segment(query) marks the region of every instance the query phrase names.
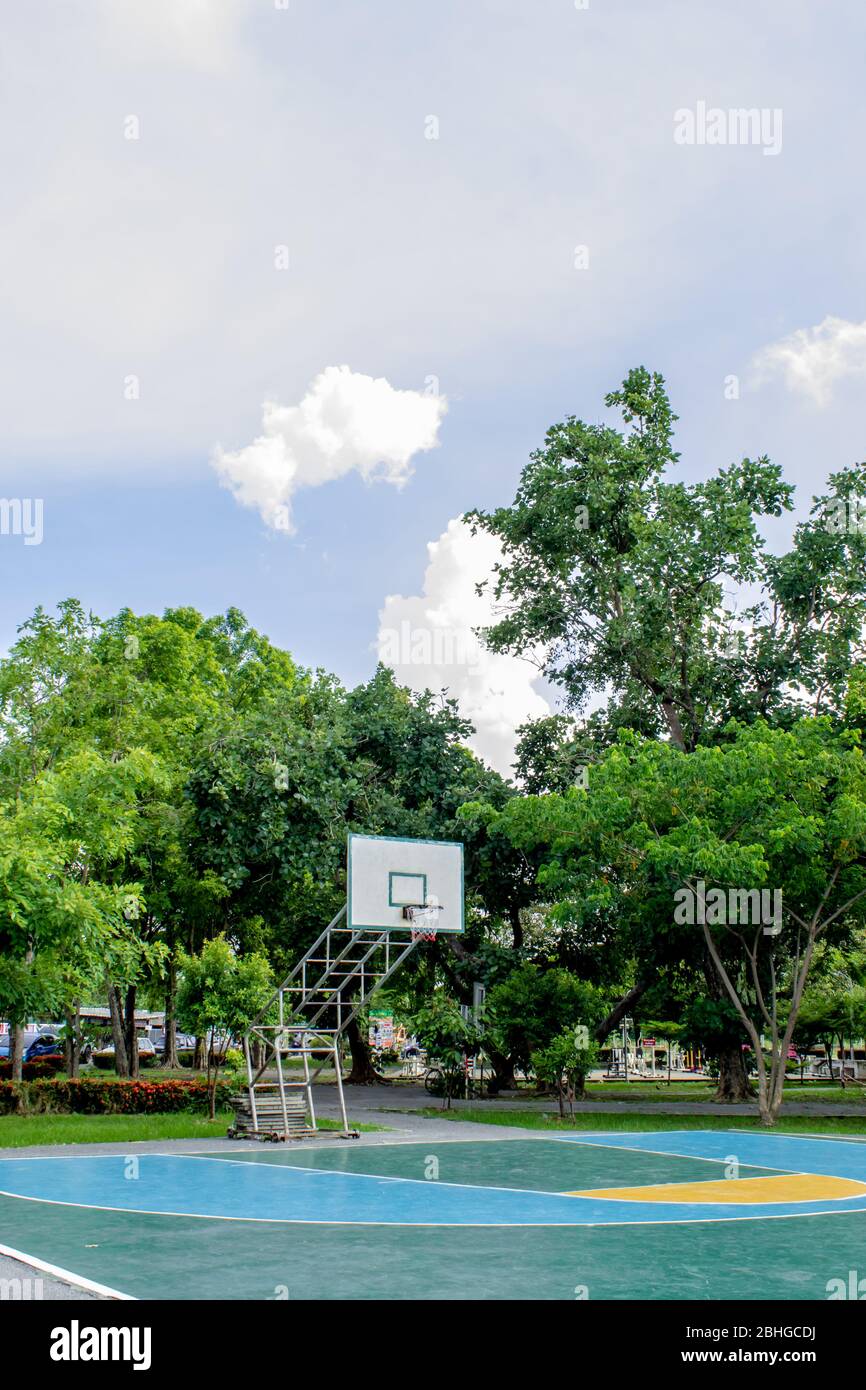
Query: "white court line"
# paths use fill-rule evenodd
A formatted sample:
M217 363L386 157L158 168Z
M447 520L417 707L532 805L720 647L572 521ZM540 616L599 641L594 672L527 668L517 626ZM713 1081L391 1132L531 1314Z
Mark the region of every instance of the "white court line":
M283 1174L297 1172L322 1177L344 1176L385 1183L399 1183L427 1188L432 1180L394 1175L387 1175L337 1168L314 1167L292 1163L251 1162L240 1157L232 1159L203 1154L180 1153L176 1154L151 1153L131 1156L142 1158L147 1157L218 1163L224 1166L241 1166L245 1168L275 1170ZM451 1182L436 1179L436 1186L477 1192L496 1191L520 1195L535 1195L574 1200L567 1191L529 1188L515 1188L503 1185ZM676 1154L631 1146L588 1143L581 1142L584 1147L603 1147L628 1152L650 1153L665 1157L696 1157L700 1160L723 1165L726 1159ZM85 1205L104 1210L135 1210L142 1214L165 1215L192 1215L209 1220L204 1214L155 1212L143 1209L100 1207L96 1204L71 1203L67 1202L61 1205ZM216 1215L209 1219L221 1220L270 1220L291 1222L294 1218L231 1217ZM741 1167L766 1169L772 1165L742 1162ZM805 1170L771 1169L785 1174L806 1175ZM92 1155L93 1158L106 1158L123 1159L125 1155ZM53 1200L21 1196L23 1200ZM19 1194L2 1191L0 1195L15 1196ZM397 1222L384 1224L426 1224ZM88 1155L67 1156L87 1159ZM594 1200L589 1197L576 1200ZM376 1147L401 1147L396 1145ZM525 1223L500 1223L520 1225ZM544 1225L562 1223L538 1223ZM363 1224L359 1223L336 1223L341 1224ZM429 1223L435 1225L448 1223Z
M55 1277L73 1286L117 1300L128 1301L138 1301L135 1297L72 1272L63 1268L7 1246L0 1243L0 1255L10 1258Z
M800 1211L776 1214L737 1215L714 1217L700 1216L658 1220L543 1222L496 1222L356 1221L335 1219L289 1218L268 1218L130 1208L25 1196L0 1189L0 1196L75 1208L175 1218L248 1222L256 1224L298 1224L318 1226L366 1226L436 1228L563 1228L630 1225L715 1224L739 1220L779 1220L813 1216L846 1214L866 1208L836 1207L827 1211L813 1212ZM149 1152L135 1157L183 1158L221 1163L234 1166L275 1168L282 1173L295 1171L325 1177L339 1175L427 1187L427 1180L325 1168L308 1168L302 1165L273 1163L256 1164L242 1158L230 1159L195 1153L170 1154ZM628 1152L649 1153L657 1156L691 1158L716 1164L724 1164L725 1159L653 1149L641 1146L621 1146L604 1142L600 1131L599 1142L583 1139L578 1142L585 1147L600 1147ZM438 1182L437 1185L477 1192L501 1191L519 1195L537 1195L561 1198L567 1195L563 1191L483 1186L476 1184ZM799 1174L802 1170L777 1168L772 1165L742 1162L741 1167L769 1169L780 1173ZM59 1157L117 1159L126 1156L119 1153L110 1155L64 1155ZM456 1139L430 1142L470 1143L474 1140ZM606 1199L583 1197L568 1200L580 1202ZM558 1142L570 1142L558 1136L543 1136ZM670 1133L692 1135L695 1131L670 1131ZM399 1143L374 1147L404 1147ZM45 1159L52 1155L39 1155L26 1157ZM749 1135L751 1131L724 1131ZM780 1135L772 1137L783 1139L790 1136Z
M479 1193L490 1191L506 1192L517 1195L533 1195L574 1199L572 1192L563 1189L555 1190L528 1188L514 1188L509 1186L475 1183L451 1182L439 1179L433 1180L414 1178L403 1176L361 1172L340 1168L308 1167L304 1165L291 1163L250 1163L240 1158L232 1159L214 1157L210 1155L179 1154L177 1155L157 1155L161 1157L192 1158L198 1161L205 1160L233 1166L275 1168L282 1172L299 1172L328 1177L336 1176L370 1179L380 1182L403 1183L427 1188L433 1184L437 1187L462 1189ZM590 1188L578 1200L638 1201L641 1199L594 1198ZM795 1175L812 1176L810 1170L777 1170L787 1175ZM741 1163L739 1167L758 1168L766 1168L767 1165ZM705 1161L724 1164L726 1159L706 1159ZM678 1184L647 1184L651 1186L677 1185ZM682 1157L684 1156L664 1154L668 1157ZM656 1152L651 1150L638 1150L638 1152ZM854 1200L857 1198L853 1197L838 1200ZM546 1225L562 1223L539 1223ZM416 1224L414 1223L393 1223L397 1224ZM815 1199L819 1200L835 1200L837 1199ZM685 1202L681 1205L689 1205Z
M570 1195L562 1190L550 1190L530 1188L516 1188L486 1184L462 1183L362 1172L352 1170L309 1167L299 1164L264 1163L260 1164L246 1162L242 1159L231 1159L214 1157L206 1154L151 1154L136 1156L157 1158L186 1159L200 1163L209 1161L225 1166L241 1166L246 1168L275 1170L283 1174L306 1173L325 1178L339 1176L365 1179L374 1182L400 1183L428 1189L432 1185L439 1187L457 1188L478 1193L497 1191L520 1195L534 1195L561 1198ZM215 1217L211 1219L254 1220L290 1220L294 1218ZM23 1200L46 1201L54 1200L31 1197L0 1190L0 1195L13 1196L20 1195ZM190 1213L151 1212L151 1214L186 1215ZM133 1210L128 1208L97 1208L107 1210ZM76 1206L86 1204L64 1202L59 1204ZM118 1156L93 1156L122 1158Z
M820 1134L795 1131L764 1132L753 1130L744 1130L737 1128L725 1131L695 1131L702 1133L720 1132L747 1135L757 1135L758 1137L771 1139L775 1141L795 1138L841 1145L866 1145L866 1134L862 1137L848 1135L844 1136L829 1134ZM687 1133L690 1131L671 1131L676 1134ZM866 1120L866 1107L864 1107L864 1114L862 1118Z
M796 1219L847 1214L851 1211L866 1211L866 1206L843 1210L838 1208L817 1212L793 1212L781 1214L767 1214L677 1218L662 1220L587 1221L463 1222L398 1221L295 1218L268 1218L183 1212L172 1212L79 1203L25 1196L0 1190L0 1196L50 1205L127 1214L137 1214L175 1219L237 1222L259 1224L366 1227L389 1227L434 1229L563 1229L628 1226L707 1224L720 1224L746 1220L751 1221ZM577 1202L592 1200L585 1198L572 1198ZM563 1196L561 1192L547 1195ZM486 1189L476 1188L480 1193Z
M0 1151L0 1164L6 1161L69 1161L83 1158L108 1159L155 1156L176 1158L187 1157L216 1157L214 1151L197 1151L169 1152L150 1150L136 1150L133 1145L152 1141L132 1140L129 1147L121 1148L118 1140L118 1151L110 1154L88 1152L90 1146L83 1144L66 1146L80 1148L82 1152L58 1154L26 1154L14 1149ZM407 1146L428 1147L433 1144L483 1144L513 1142L547 1142L560 1136L528 1131L517 1139L493 1136L489 1139L459 1137L434 1139L413 1137L390 1140L384 1143L362 1144L358 1147L375 1149ZM284 1152L294 1153L327 1151L332 1152L343 1152L330 1144L316 1143L308 1149L288 1148ZM232 1152L251 1155L264 1152L281 1153L280 1149L263 1149L260 1143L249 1149L240 1149L233 1143ZM245 1161L239 1158L222 1161L238 1162ZM321 1131L327 1137L328 1131ZM262 1166L282 1166L266 1164Z
M612 1144L581 1139L577 1143L586 1147L601 1147L622 1152L648 1153L658 1156L690 1159L724 1165L727 1159L691 1154L685 1154L669 1150L656 1150L645 1146ZM806 1175L810 1170L788 1169L765 1163L753 1163L737 1160L740 1167L769 1169L771 1171L794 1175ZM724 1131L749 1135L750 1131ZM559 1142L576 1142L564 1137ZM690 1131L674 1131L673 1133L690 1133Z

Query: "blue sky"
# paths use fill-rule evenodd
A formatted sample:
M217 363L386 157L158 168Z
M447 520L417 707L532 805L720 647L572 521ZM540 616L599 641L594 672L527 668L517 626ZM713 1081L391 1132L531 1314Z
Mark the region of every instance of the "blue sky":
M300 660L358 682L372 671L383 624L460 625L491 555L459 534L463 510L509 502L530 449L567 413L600 418L602 397L638 362L665 373L678 414L683 475L695 478L744 455L771 454L807 496L833 470L862 456L861 401L866 366L864 188L856 173L864 113L862 74L866 13L855 1L753 0L716 5L618 0L439 0L438 4L299 0L68 0L46 25L39 7L21 6L4 15L0 299L0 494L44 500L43 543L0 534L0 648L32 609L74 594L99 613L190 603L209 615L233 604ZM297 408L326 369L348 366L352 391L372 377L428 400L436 377L443 407L435 444L383 468L354 463L351 443L335 477L320 450L304 457L305 487L290 485L295 433L278 439L269 486L285 486L293 530L278 529L258 504L241 506L213 467L217 448L232 456L234 488L248 474L265 400ZM546 707L547 695L524 665L406 663L397 673L412 684L448 684L483 726L478 747L504 767L513 723ZM779 112L780 149L770 153L759 143L677 144L674 113L708 107ZM587 247L588 268L575 268L575 247ZM729 376L739 377L739 398L724 395Z

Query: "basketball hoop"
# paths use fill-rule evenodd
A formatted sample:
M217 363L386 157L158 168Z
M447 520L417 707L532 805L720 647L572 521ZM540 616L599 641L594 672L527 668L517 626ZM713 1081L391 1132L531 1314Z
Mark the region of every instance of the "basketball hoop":
M419 904L403 906L403 913L404 919L412 923L411 940L416 941L436 941L438 933L438 915L442 910L440 904Z
M349 835L347 867L347 926L353 930L383 930L402 929L405 938L411 930L442 935L462 932L464 928L464 898L463 845L459 842L419 840L396 836L367 836L353 833Z

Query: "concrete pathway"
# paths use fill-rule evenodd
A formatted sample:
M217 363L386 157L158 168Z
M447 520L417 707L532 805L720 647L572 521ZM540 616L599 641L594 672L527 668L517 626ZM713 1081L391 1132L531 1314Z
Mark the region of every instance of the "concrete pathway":
M634 1100L590 1100L574 1103L575 1114L687 1115L726 1116L759 1116L756 1102L722 1104L711 1101L668 1100L646 1101L637 1096ZM371 1108L387 1113L406 1112L441 1107L442 1101L432 1097L420 1086L398 1086L379 1085L345 1087L347 1109L361 1122ZM866 1132L866 1102L804 1101L786 1100L783 1109L784 1116L862 1117ZM452 1109L470 1109L501 1111L528 1111L538 1113L555 1113L558 1108L553 1098L535 1099L522 1097L518 1099L452 1101ZM336 1114L334 1086L313 1087L315 1100L323 1115Z

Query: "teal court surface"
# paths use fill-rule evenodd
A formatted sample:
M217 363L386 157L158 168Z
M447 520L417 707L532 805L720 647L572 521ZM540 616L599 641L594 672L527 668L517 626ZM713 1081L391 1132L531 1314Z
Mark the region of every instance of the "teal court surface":
M239 1150L232 1145L218 1153L5 1157L0 1160L0 1249L124 1297L174 1299L575 1299L826 1299L828 1282L866 1264L866 1142L719 1130L561 1135L503 1140L447 1140Z

